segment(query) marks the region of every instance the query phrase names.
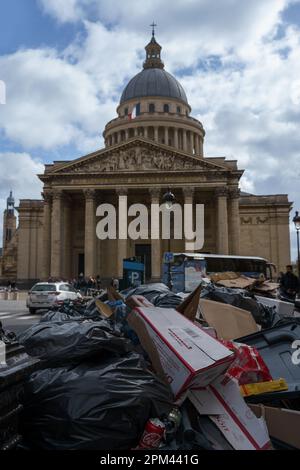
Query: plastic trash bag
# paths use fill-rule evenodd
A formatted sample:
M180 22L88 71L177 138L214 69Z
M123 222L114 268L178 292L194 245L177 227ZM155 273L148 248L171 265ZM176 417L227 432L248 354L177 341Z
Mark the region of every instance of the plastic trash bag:
M242 385L254 383L271 381L272 379L271 373L257 349L251 346L227 340L220 340L226 347L235 353L235 359L226 372L226 376L232 377L238 380L239 385Z
M139 295L143 296L155 306L165 308L175 308L182 303L182 297L172 292L165 284L161 283L153 283L139 286L134 288L130 288L120 293L126 298L135 295Z
M50 322L45 322L34 325L24 332L20 334L18 340L22 344L29 355L37 357L44 360L56 361L58 363L64 363L69 361L87 357L103 351L110 351L114 353L121 354L131 351L133 347L129 340L117 336L113 326L105 320L97 322L86 321L84 322L64 322L58 323Z
M86 318L80 315L72 315L59 311L52 311L50 310L41 316L40 321L40 323L51 322L59 322L57 323L72 321L76 321L77 322L85 320Z
M203 289L200 295L201 298L207 299L232 305L239 308L249 311L252 315L257 324L261 325L264 328L270 328L279 318L276 312L273 308L258 303L254 296L247 290L222 287L218 287L212 284L210 284Z
M98 450L129 449L137 445L146 423L150 417L158 417L169 413L173 406L173 397L168 387L144 368L144 362L138 354L131 353L121 358L102 357L100 362L95 360L86 362L80 365L71 367L41 370L32 374L25 385L24 402L24 410L21 423L21 432L25 436L31 448L54 450Z

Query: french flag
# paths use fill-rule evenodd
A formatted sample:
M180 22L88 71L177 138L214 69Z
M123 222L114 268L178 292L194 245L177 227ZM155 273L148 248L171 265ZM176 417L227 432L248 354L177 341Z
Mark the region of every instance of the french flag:
M132 113L128 113L129 120L132 120L136 118L137 117L136 106L134 106L134 107L131 112Z

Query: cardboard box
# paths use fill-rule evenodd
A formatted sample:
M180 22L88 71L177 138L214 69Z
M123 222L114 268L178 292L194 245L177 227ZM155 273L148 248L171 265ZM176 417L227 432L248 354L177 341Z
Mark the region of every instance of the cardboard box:
M207 323L217 331L218 337L226 340L230 340L248 335L259 331L255 321L251 313L245 310L226 304L205 299L200 299L199 306L200 312Z
M247 405L241 396L237 382L233 380L228 381L224 384L220 378L206 388L201 390L189 390L188 397L200 414L204 415L208 415L234 449L239 450L262 450L270 449L271 445L266 424L263 418L257 418Z
M251 409L257 417L264 417L267 425L270 436L295 448L300 450L300 411L279 408L269 407L261 405L256 405L249 405Z
M169 383L173 393L177 396L190 386L206 386L224 372L225 372L234 359L234 354L217 340L208 334L195 324L173 309L150 307L145 308L138 307L133 311L143 320L143 324L159 356L160 363ZM136 332L139 337L142 331L139 327ZM133 328L132 318L128 320ZM149 350L149 345L144 348Z

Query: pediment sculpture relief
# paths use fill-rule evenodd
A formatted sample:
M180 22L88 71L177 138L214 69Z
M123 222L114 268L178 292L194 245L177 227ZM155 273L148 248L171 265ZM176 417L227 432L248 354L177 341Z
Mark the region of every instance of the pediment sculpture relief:
M93 161L87 162L79 162L61 171L63 172L90 173L124 171L144 171L151 170L168 171L193 170L191 169L199 170L208 168L212 169L210 165L204 161L198 162L194 159L178 155L163 151L155 152L142 148L135 148L137 149L121 150L117 153L101 157L94 158Z

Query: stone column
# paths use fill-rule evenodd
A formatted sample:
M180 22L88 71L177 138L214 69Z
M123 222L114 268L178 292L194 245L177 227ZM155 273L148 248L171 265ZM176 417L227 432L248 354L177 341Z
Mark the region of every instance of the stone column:
M47 280L50 276L51 264L51 220L52 198L52 193L53 192L49 191L43 193L44 203L43 229L43 251L42 276L43 280Z
M69 279L72 275L72 269L71 265L72 261L72 200L70 195L65 195L64 202L63 231L63 237L64 263L62 271L65 278Z
M153 281L158 281L161 279L162 263L161 240L159 230L156 236L159 238L151 238L151 277ZM151 199L151 205L156 204L160 205L161 201L160 200L160 188L153 188L149 190ZM159 229L159 224L158 227Z
M158 126L154 127L154 141L157 142L159 141L158 127L156 127Z
M121 134L120 130L117 134L117 139L118 143L121 143Z
M222 187L216 188L215 194L217 201L217 224L216 228L217 232L217 250L219 254L228 255L229 250L228 243L228 221L227 200L228 192L227 187Z
M184 189L183 187L184 205L185 205L189 204L190 206L191 204L193 208L194 197L194 193L195 191L194 187L185 187ZM192 251L185 245L192 241L190 240L184 239L185 243L184 248L183 246L183 251ZM184 232L183 235L184 237Z
M186 152L187 152L187 132L184 128L183 130L183 151Z
M148 126L144 127L144 138L146 138L147 140L148 136L148 127L146 127Z
M168 127L165 127L164 130L164 135L165 145L169 145L169 131Z
M128 239L120 239L119 229L117 232L117 275L119 279L123 279L123 260L127 258L128 256L127 251ZM126 196L128 192L126 188L124 188L116 190L117 195L118 199L121 196ZM119 204L119 200L117 205L118 206Z
M95 190L88 189L84 190L85 200L85 245L84 249L85 259L85 275L86 277L95 275L96 242L96 229L95 214L96 210L95 205Z
M177 150L179 147L178 132L178 128L174 128L174 146Z
M199 138L200 137L196 134L194 135L195 139L195 154L198 156L200 153Z
M240 192L239 188L234 188L229 191L229 222L230 244L230 254L235 255L240 255L240 223L239 204Z
M138 129L136 126L134 129L134 136L137 137L138 135Z
M126 129L125 132L125 140L127 141L129 138L129 129Z
M63 193L59 190L55 190L53 193L52 214L51 227L51 278L61 278L62 272L62 255L63 257L62 248L62 199Z

